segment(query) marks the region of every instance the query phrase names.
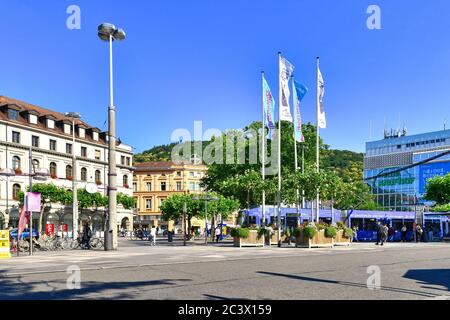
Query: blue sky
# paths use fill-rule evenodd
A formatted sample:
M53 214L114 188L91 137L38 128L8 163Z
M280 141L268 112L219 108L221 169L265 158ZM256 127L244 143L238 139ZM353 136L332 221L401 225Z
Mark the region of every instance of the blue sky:
M393 1L371 0L229 0L225 1L201 0L131 0L127 1L81 0L0 0L2 40L0 55L0 94L63 112L78 110L87 122L102 129L107 116L108 94L108 46L97 38L96 31L98 24L109 21L126 30L128 38L124 42L115 44L115 100L118 112L118 136L138 152L156 145L169 143L172 130L184 127L192 132L195 120L202 120L204 129L240 128L260 118L261 88L260 72L264 69L273 93L277 96L277 52L281 51L296 67L296 78L311 89L303 102L303 119L315 122L315 57L319 55L326 88L325 103L328 126L321 136L334 148L364 151L364 144L368 139L372 121L372 139L382 138L385 119L389 128L395 128L405 122L410 134L441 130L446 117L450 124L450 2L446 0L397 0ZM369 30L366 26L367 8L371 3L381 7L382 30ZM67 6L75 4L81 8L81 30L70 30L66 28Z

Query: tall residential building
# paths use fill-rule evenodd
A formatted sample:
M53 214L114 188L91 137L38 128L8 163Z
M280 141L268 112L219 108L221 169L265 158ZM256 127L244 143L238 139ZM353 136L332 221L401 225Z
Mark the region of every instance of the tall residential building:
M149 162L135 164L135 169L133 183L133 189L137 204L138 212L138 218L134 224L151 225L159 225L168 226L167 222L162 221L160 207L164 200L168 197L174 194L199 193L203 191L200 184L202 178L206 175L207 169L206 165L190 164L176 164L172 162ZM195 220L192 225L195 227L204 227L204 223L199 220ZM178 226L178 220L174 223Z
M379 141L367 142L364 163L364 179L371 186L377 202L386 210L395 211L414 211L417 205L424 205L423 196L425 192L425 187L428 179L438 175L442 176L450 172L450 154L444 155L450 151L450 130L446 130L408 136L405 129L403 132L397 132L385 133L385 138Z
M29 185L29 149L32 149L33 170L47 169L51 176L46 182L34 181L34 183L49 183L72 190L72 180L76 179L78 188L82 189L89 185L96 185L100 193L107 196L108 168L108 154L107 133L89 125L79 119L75 120L75 144L73 144L72 125L72 118L68 118L64 114L0 95L0 166L1 170L0 179L0 230L7 225L15 227L18 223L19 215L19 192L25 190ZM131 181L133 172L132 161L132 147L118 142L116 160L118 168L118 174L117 181L118 191L132 197ZM43 219L43 226L50 223L57 231L61 227L72 232L72 207L48 203L45 208ZM105 221L105 208L92 208L88 210L81 210L79 214L80 223L89 220L92 224L95 231L103 232ZM118 205L118 228L121 224L132 223L134 213ZM77 160L76 164L77 172L72 171L72 156L74 152ZM34 215L33 225L38 226L38 215Z

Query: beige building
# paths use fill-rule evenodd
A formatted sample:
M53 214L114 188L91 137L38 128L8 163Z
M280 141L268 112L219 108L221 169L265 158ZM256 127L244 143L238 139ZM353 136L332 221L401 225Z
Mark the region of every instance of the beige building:
M138 212L137 220L135 219L135 224L142 224L144 227L149 225L166 226L172 229L172 225L168 226L168 223L161 220L161 215L160 206L168 197L174 194L199 193L203 192L201 185L201 179L206 175L207 167L203 165L193 164L176 164L172 162L149 162L135 164L135 169L133 181L133 189L136 200ZM193 219L192 226L202 228L204 228L204 221ZM175 229L181 229L181 223L175 222Z

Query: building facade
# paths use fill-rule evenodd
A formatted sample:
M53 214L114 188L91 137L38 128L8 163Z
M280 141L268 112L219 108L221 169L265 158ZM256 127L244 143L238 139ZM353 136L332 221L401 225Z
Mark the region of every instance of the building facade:
M72 190L72 180L76 179L78 189L84 189L88 185L95 185L97 190L103 195L107 196L108 166L108 154L107 133L89 125L79 119L68 118L64 114L6 97L0 95L0 229L9 226L16 227L19 219L19 193L26 190L29 185L29 173L44 169L51 175L44 181L33 181L33 183L49 183ZM122 143L118 143L116 160L118 169L117 185L118 191L132 197L132 189L131 184L133 172L131 147ZM71 233L72 229L72 207L47 203L43 218L43 225L52 224L56 231L63 227ZM79 212L79 226L84 221L90 221L95 231L100 232L104 230L105 217L105 208L93 208ZM127 222L132 223L133 217L133 210L126 210L118 205L118 227ZM73 152L76 156L76 172L73 172ZM39 215L34 215L33 225L38 226ZM30 147L33 165L30 169L29 161ZM75 132L75 145L73 141L73 128Z
M135 221L135 224L140 224L144 226L154 225L172 229L168 222L162 221L160 207L163 202L170 196L176 194L180 194L193 193L197 194L203 192L201 185L201 179L206 175L207 169L206 165L192 164L176 164L172 162L148 162L144 163L135 164L133 183L134 196L136 200L138 212L138 217ZM193 219L191 224L195 227L204 228L204 220ZM177 220L175 224L176 229L181 229Z
M417 207L426 204L423 198L426 184L428 179L438 175L442 176L450 172L450 154L445 155L450 149L450 130L446 130L408 136L405 129L402 133L386 133L383 140L366 143L366 152L364 160L364 180L370 185L378 203L384 210L397 211L415 211Z

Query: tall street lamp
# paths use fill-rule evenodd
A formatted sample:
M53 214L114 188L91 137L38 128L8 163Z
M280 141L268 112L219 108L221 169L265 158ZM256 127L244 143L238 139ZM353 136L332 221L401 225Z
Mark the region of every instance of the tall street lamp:
M103 23L98 28L98 35L101 40L109 42L110 54L110 99L108 123L108 141L109 145L108 150L109 155L108 190L108 205L107 226L108 230L105 233L105 251L117 250L117 235L116 231L117 227L117 194L116 180L117 176L116 167L116 141L115 118L115 111L113 91L113 55L112 44L114 40L120 41L125 39L126 35L123 29L116 28L113 24L107 23Z
M72 208L73 206L72 235L72 239L77 239L78 235L78 210L77 187L77 168L76 164L75 131L75 119L81 119L81 115L76 112L69 112L64 115L72 119L72 193L73 201Z

